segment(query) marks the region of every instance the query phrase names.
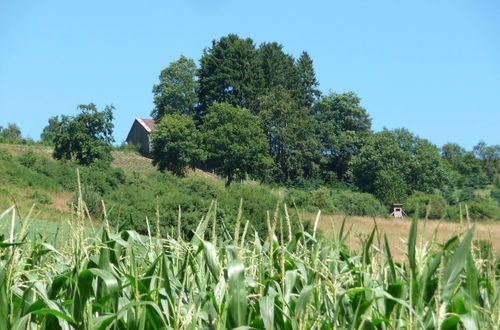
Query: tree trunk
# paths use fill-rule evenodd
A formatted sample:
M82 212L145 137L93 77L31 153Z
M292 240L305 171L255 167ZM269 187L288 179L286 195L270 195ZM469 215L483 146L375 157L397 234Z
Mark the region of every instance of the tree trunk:
M234 177L232 172L233 171L229 172L227 177L227 181L225 185L225 186L227 189L234 180Z

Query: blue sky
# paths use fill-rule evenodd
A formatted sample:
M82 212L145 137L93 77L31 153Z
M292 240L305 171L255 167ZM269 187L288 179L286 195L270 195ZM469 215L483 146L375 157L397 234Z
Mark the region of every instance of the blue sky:
M205 0L165 1L14 1L0 0L0 125L5 127L9 122L19 124L24 135L37 140L49 117L62 114L74 115L78 104L94 103L102 110L107 103L116 106L115 137L117 144L124 140L135 117L148 117L153 107L152 86L157 82L160 71L182 54L197 60L212 41L230 33L251 38L257 43L276 41L284 45L285 51L297 57L305 50L313 59L320 88L324 93L354 91L362 98L362 104L373 118L373 130L403 127L439 146L449 142L456 142L469 149L482 139L489 144L500 144L500 2L494 1L252 1Z

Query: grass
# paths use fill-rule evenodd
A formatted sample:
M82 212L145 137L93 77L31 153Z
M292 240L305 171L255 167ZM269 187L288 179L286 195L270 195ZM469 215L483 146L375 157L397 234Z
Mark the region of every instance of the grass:
M367 238L371 233L376 223L381 238L385 235L389 238L390 245L394 259L398 261L404 260L406 256L407 240L411 226L411 219L374 218L351 216L346 217L339 215L322 215L318 223L318 228L326 234L330 233L334 234L339 231L342 225L351 232L346 242L348 247L360 253L363 247L363 240ZM470 228L470 224L447 221L441 221L433 220L429 221L421 220L422 225L418 232L420 243L430 246L434 245L443 244L454 236L463 234ZM477 223L473 239L492 242L493 251L500 256L500 223L494 221ZM317 215L313 213L304 213L303 218L310 221L314 221ZM383 246L382 242L378 242L377 246Z
M112 152L114 160L112 165L123 169L125 172L130 174L134 172L147 175L148 174L156 172L156 168L152 164L150 159L142 156L138 153L132 150L127 150L123 151L117 150ZM49 146L35 145L21 145L0 143L0 148L9 151L12 155L17 156L32 152L36 154L47 158L48 159L52 159L52 154L53 148Z
M421 244L418 219L412 220L407 239L405 263L397 263L387 241L393 241L375 227L364 240L360 252L349 251L347 224L339 227L336 234L298 231L286 238L285 233L291 232L288 209L280 207L267 218L268 239L255 238L249 241L248 226L238 217L236 226L219 236L213 229L217 222L215 206L213 202L208 212L200 221L192 239L187 240L179 231L163 237L140 236L133 231L115 231L104 223L100 229L101 236L87 237L82 230L83 211L70 222L71 230L66 240L56 248L42 237L23 235L31 229L19 220L19 229L9 228L9 234L0 244L0 320L0 330L33 328L48 329L345 329L394 329L439 328L494 329L500 327L500 262L473 243L474 225L462 235L453 237L442 246ZM0 221L10 223L18 221L12 209L4 213ZM155 227L154 221L147 226Z

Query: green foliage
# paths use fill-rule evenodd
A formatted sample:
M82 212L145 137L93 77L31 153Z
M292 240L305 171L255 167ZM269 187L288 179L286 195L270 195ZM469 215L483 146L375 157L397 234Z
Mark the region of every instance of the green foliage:
M21 131L18 125L14 123L9 123L7 127L5 128L4 129L1 125L0 128L0 142L3 143L23 144L27 141L23 139L21 135Z
M202 115L213 103L228 103L232 105L250 109L251 104L258 94L260 87L260 71L257 66L257 52L253 40L249 38L243 39L234 34L229 34L228 36L212 41L212 46L204 51L200 60L199 81L199 90L198 95L200 103L200 110Z
M440 156L436 147L426 140L416 137L405 129L391 131L387 130L369 136L359 154L353 157L350 163L352 176L356 183L362 190L373 193L380 199L388 204L398 202L405 198L412 190L431 192L444 186L446 178L446 170L442 165Z
M355 192L349 190L331 189L323 187L311 191L307 191L299 189L289 189L287 193L286 200L289 205L294 205L303 210L310 212L317 212L320 208L323 213L364 216L386 216L388 211L372 194Z
M473 221L488 220L500 220L500 208L499 204L495 201L487 198L479 197L474 197L474 198L461 202L455 205L448 206L446 210L448 215L448 218L453 219L466 219L468 213L469 218Z
M217 103L210 107L202 125L202 130L204 143L207 159L206 163L209 168L213 168L218 173L227 177L227 187L236 179L245 179L247 175L256 178L264 178L267 170L270 167L271 161L267 154L269 147L267 143L266 138L260 126L258 118L245 109L239 108L223 103Z
M284 53L282 45L276 42L262 43L257 49L252 39L242 39L233 33L212 42L212 46L204 51L200 63L199 80L200 84L199 93L201 115L205 112L211 104L216 102L220 103L224 102L250 110L257 115L260 111L258 99L268 94L278 87L285 89L293 99L298 107L310 108L314 101L319 97L320 93L317 88L319 84L316 79L312 60L307 52L303 52L297 61L291 55Z
M89 215L95 219L102 219L103 212L102 205L103 198L92 186L88 184L81 185L81 190L74 193L70 202L69 202L74 212L76 212L79 204L79 199L81 196L81 199L84 204L84 209Z
M39 191L35 191L28 197L31 199L36 203L41 204L52 204L53 202L51 198L47 193Z
M42 144L47 145L54 145L57 134L59 134L60 126L61 128L61 123L58 116L54 116L50 118L49 117L48 124L43 130L40 136L41 142Z
M193 116L195 113L195 107L198 102L197 90L198 88L198 83L195 78L197 73L196 65L194 61L182 55L178 60L170 63L169 66L162 71L159 77L160 83L153 87L155 109L152 112L152 117L158 121L165 115L170 114L184 114Z
M494 145L488 146L483 140L473 147L473 152L477 158L481 160L483 170L484 170L490 180L493 181L495 177L500 171L500 145Z
M111 223L118 226L124 225L128 228L136 230L142 233L147 233L146 217L150 220L151 231L156 232L154 224L157 218L156 210L159 210L160 222L160 229L163 234L170 233L178 227L179 207L182 215L181 229L184 236L190 238L199 222L210 206L210 201L217 200L217 206L216 217L230 227L234 226L237 215L234 210L238 209L240 201L243 200L242 217L242 224L249 220L250 230L249 235L253 235L256 230L261 237L267 236L266 214L274 210L279 199L266 187L249 185L234 184L226 190L220 181L198 177L177 178L168 173L158 173L148 177L142 177L140 182L131 181L127 184L123 185L104 197L110 210L109 215ZM216 231L223 234L223 228L218 226ZM294 228L298 227L295 219L294 224Z
M38 187L54 191L76 191L77 187L76 172L77 164L70 162L60 162L48 159L30 152L17 157L17 162L10 162L12 169L6 173L12 173L13 180L22 185L29 186ZM94 162L91 166L80 168L80 175L82 183L99 194L105 194L110 192L126 182L126 176L122 169L114 167L110 167L106 162Z
M352 157L358 154L366 138L371 132L371 120L366 110L359 105L361 100L355 93L350 92L341 94L331 94L322 98L315 104L313 109L315 116L317 133L321 142L323 154L322 162L323 168L323 173L333 172L340 179L346 179L346 175L348 170L348 164Z
M123 142L118 146L114 146L113 150L114 149L116 151L128 152L139 153L140 151L141 146L137 144L137 145L126 143L128 142Z
M186 115L176 114L164 115L160 122L156 126L156 130L151 133L152 145L152 152L153 164L158 167L160 171L168 170L175 174L181 176L185 175L188 167L194 168L195 165L200 163L203 158L202 141L201 133L198 131L192 118Z
M265 95L277 88L281 88L285 90L293 97L295 102L297 102L298 82L298 76L294 64L294 59L291 55L287 54L283 51L283 46L274 41L270 43L264 43L259 46L257 58L259 68L260 68L262 76L262 88L259 92L259 96ZM257 109L258 112L261 109Z
M259 114L264 130L269 142L271 156L274 160L275 166L273 169L273 180L280 182L293 181L299 179L300 177L308 179L315 177L319 169L319 160L321 156L319 140L315 134L314 121L309 109L300 107L287 90L280 86L272 90L266 95L259 98Z
M452 180L453 184L458 188L467 187L471 187L475 189L483 189L489 184L493 182L500 171L500 145L493 145L489 146L482 141L473 147L473 151L468 152L457 144L453 143L448 143L442 147L442 157L450 165L453 170L459 173L460 177Z
M420 192L416 192L409 197L405 202L404 208L406 213L409 215L413 215L418 209L418 218L438 219L443 219L446 215L446 207L447 205L445 199L441 196L437 194L429 194Z
M77 106L81 113L74 117L66 116L62 116L57 133L54 139L55 146L53 156L57 159L75 160L82 165L89 165L99 160L104 161L108 163L112 161L111 150L112 150L111 143L114 141L112 136L113 130L113 106L106 106L104 111L98 111L95 105L91 103L88 105L83 105Z
M490 193L491 197L498 202L500 206L500 188L498 187L493 187Z
M320 83L317 81L313 65L313 61L307 52L303 52L299 58L296 64L296 68L298 77L298 93L299 101L300 105L309 108L313 105L316 100L320 97L321 93L318 89Z
M469 210L469 215L471 219L480 220L500 220L500 208L499 204L492 200L485 198L479 197L471 201L466 202Z
M292 230L281 220L286 209L278 208L266 238L239 236L240 225L225 231L224 235L215 235L210 226L216 214L213 205L196 227L197 236L189 241L175 233L159 237L141 237L136 231L101 228L91 236L86 236L78 226L70 226L60 246L53 246L43 235L35 235L32 240L25 240L26 220L14 219L22 224L22 230L14 230L12 238L0 240L0 329L202 329L407 329L497 329L499 324L500 263L491 256L491 249L486 243L473 242L474 228L442 245L431 242L432 249L419 243L417 217L413 220L408 240L406 258L400 262L393 258L387 236L383 247L374 244L379 233L376 228L362 244L362 253L348 250L349 234L342 231L338 236L326 237L298 229L287 239L283 233ZM10 218L12 209L3 213Z

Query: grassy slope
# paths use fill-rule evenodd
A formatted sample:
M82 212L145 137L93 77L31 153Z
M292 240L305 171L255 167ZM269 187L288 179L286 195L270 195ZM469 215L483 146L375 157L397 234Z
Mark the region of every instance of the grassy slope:
M72 192L57 192L45 191L39 188L19 188L12 184L1 184L0 189L0 210L4 210L13 204L14 200L22 217L26 216L35 202L30 196L36 191L43 191L51 197L52 203L48 205L36 205L32 213L32 218L43 219L49 219L65 223L70 216L70 212L68 204L72 196ZM365 217L347 217L323 215L319 222L319 228L326 232L338 229L343 219L346 218L347 228L351 227L351 233L349 241L351 247L357 250L361 248L361 240L367 237L373 228L373 219ZM397 260L403 257L410 224L409 220L400 220L376 218L377 225L382 234L387 234ZM150 160L134 152L126 151L113 151L114 160L113 165L121 168L129 174L135 172L145 175L156 172ZM425 229L420 227L421 235L425 240L432 241L435 234L437 242L442 243L447 239L459 233L463 233L466 229L466 225L459 225L455 222L447 222L429 221ZM494 251L500 251L500 223L482 223L477 228L476 235L477 239L492 239ZM6 149L13 155L19 155L30 151L51 159L51 147L0 144L0 149ZM58 225L45 221L32 224L33 229L54 233ZM213 174L197 170L190 175L216 178ZM314 221L316 214L305 214L303 218ZM1 231L2 223L5 225L6 218L0 222L0 233L5 233L5 228Z
M0 209L5 209L16 203L19 212L21 216L26 216L31 212L31 216L38 219L49 219L57 221L63 221L70 214L69 205L72 196L72 192L66 191L54 192L37 186L29 187L18 187L15 183L3 182L1 178L2 171L10 170L0 166ZM134 152L126 151L114 151L113 155L115 159L113 165L121 168L128 173L136 172L145 175L155 172L150 160ZM14 156L18 156L30 152L43 156L49 159L52 159L52 148L38 145L24 145L0 144L0 148L7 151ZM48 204L42 204L37 202L33 195L36 192L41 192L48 195L52 202ZM36 204L33 210L30 209Z

